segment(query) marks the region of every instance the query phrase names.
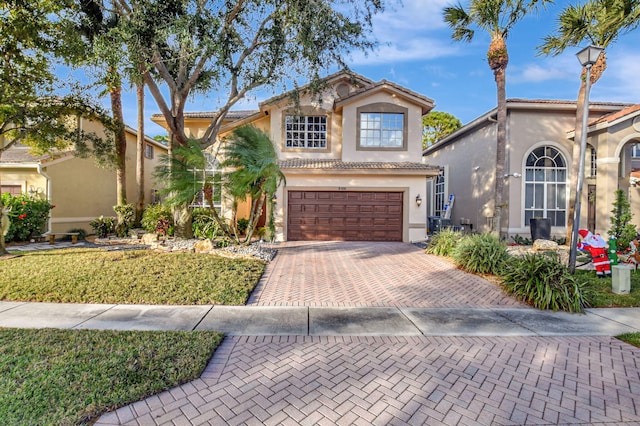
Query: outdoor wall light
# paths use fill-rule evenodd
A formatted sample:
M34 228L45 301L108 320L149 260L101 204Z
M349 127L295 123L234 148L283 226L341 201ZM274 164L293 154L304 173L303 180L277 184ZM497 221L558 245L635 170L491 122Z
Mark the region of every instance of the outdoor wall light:
M421 194L418 194L415 199L415 201L418 207L422 204L422 199L420 195Z
M522 175L520 173L514 172L516 173L512 173L506 174L505 173L504 178L512 177L516 178L520 178Z

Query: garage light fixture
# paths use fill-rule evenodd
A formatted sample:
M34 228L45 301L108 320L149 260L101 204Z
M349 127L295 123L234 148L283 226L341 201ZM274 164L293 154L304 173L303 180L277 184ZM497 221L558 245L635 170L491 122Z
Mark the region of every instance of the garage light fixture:
M421 194L418 194L415 199L415 201L418 207L422 204L422 199L420 195Z

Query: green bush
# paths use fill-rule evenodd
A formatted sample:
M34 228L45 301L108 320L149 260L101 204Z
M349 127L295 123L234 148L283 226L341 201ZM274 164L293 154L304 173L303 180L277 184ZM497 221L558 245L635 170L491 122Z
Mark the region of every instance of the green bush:
M36 198L25 195L13 196L5 192L2 196L2 203L4 207L10 209L9 214L10 224L8 232L5 237L5 242L18 241L28 241L32 237L41 235L45 230L50 211L54 206L50 204L48 200Z
M490 234L476 234L464 236L453 249L452 256L455 263L464 270L471 273L492 274L497 275L508 256L506 248L506 244L497 237Z
M432 254L440 256L451 256L454 249L463 236L461 232L450 230L452 229L444 229L430 237L429 243L425 251L428 254Z
M100 216L89 223L98 238L104 238L111 234L115 234L117 218L113 217L108 217Z
M556 253L538 253L511 257L505 264L501 273L502 284L506 292L513 295L517 298L540 309L551 309L555 311L560 310L571 312L582 312L588 305L586 293L586 284L570 274L567 267L560 263Z
M144 230L148 232L158 232L159 227L163 228L166 226L168 235L173 235L173 218L171 209L160 204L152 204L154 205L149 205L145 208L141 222L141 225Z
M219 235L220 232L219 227L210 209L204 208L197 208L193 210L192 225L193 233L196 238L201 238L212 239Z
M78 233L78 240L85 240L87 235L87 231L82 228L74 228L69 230L68 229L67 233ZM66 236L66 238L71 239L71 236Z
M132 204L127 204L123 205L117 205L113 207L113 209L117 215L116 234L120 237L126 237L131 229L135 226L135 206Z
M237 220L237 229L239 234L245 234L249 224L249 220L246 218L241 218Z

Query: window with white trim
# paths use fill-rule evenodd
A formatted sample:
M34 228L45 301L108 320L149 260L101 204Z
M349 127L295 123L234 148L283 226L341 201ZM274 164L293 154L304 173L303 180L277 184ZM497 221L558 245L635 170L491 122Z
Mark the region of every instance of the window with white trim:
M566 226L567 190L567 170L565 158L556 148L549 146L542 146L532 151L526 159L525 174L525 225L529 225L530 218L539 217L549 218L552 226Z
M360 138L359 143L360 147L387 148L402 148L404 143L404 114L400 113L362 112L360 115Z
M222 176L220 166L214 155L207 152L205 152L206 164L205 169L194 171L194 184L203 187L197 193L194 201L192 204L193 207L211 207L208 202L204 192L204 188L205 182L210 183L213 191L212 194L213 207L220 208L222 199Z
M327 116L303 116L287 115L285 118L285 144L286 148L323 149L327 147Z
M435 178L434 193L434 215L442 217L444 214L444 208L446 199L447 199L445 191L445 174L444 170L441 170L439 175Z

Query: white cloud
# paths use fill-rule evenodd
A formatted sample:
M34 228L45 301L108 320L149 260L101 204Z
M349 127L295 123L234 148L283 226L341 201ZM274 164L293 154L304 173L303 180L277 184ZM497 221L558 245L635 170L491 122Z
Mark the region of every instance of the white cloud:
M361 52L353 53L351 63L353 65L373 65L400 62L408 62L413 61L428 60L455 55L458 51L457 47L448 43L444 43L440 40L422 37L424 38L410 38L400 41L390 42L386 45L382 45L377 49L367 55Z

